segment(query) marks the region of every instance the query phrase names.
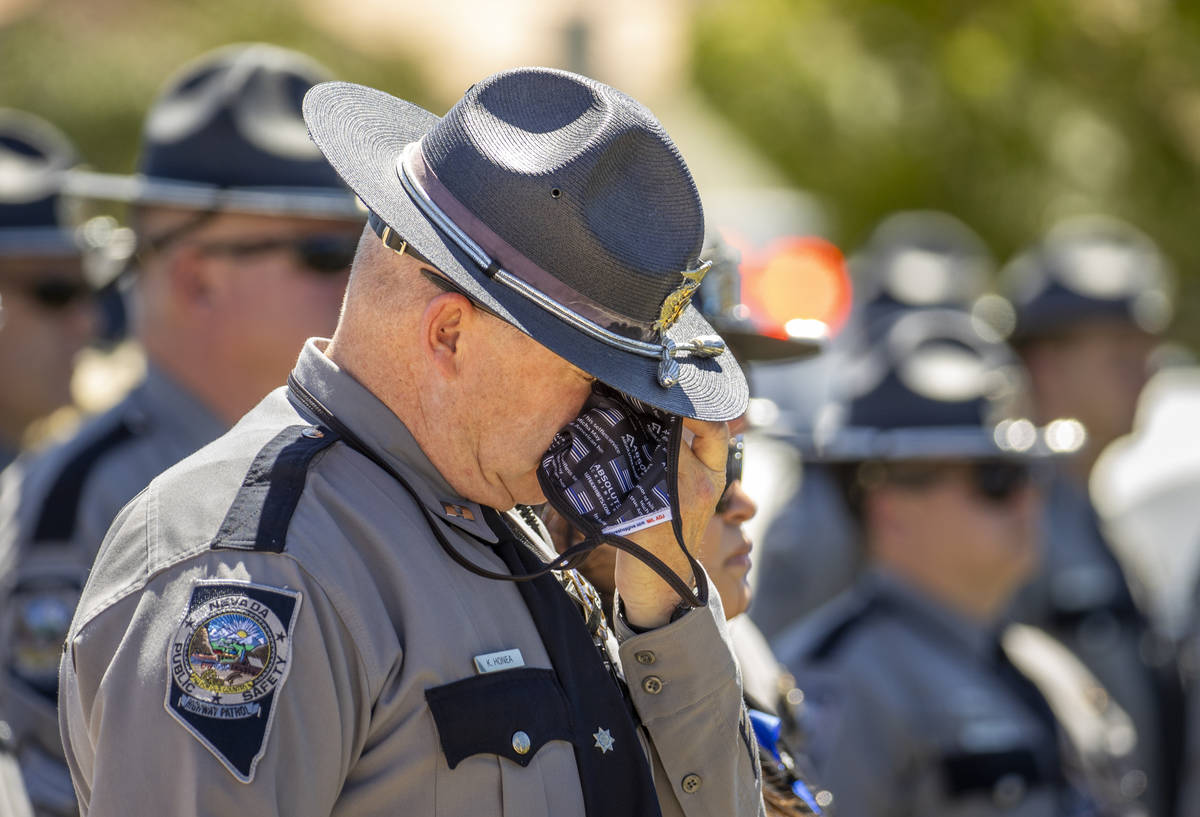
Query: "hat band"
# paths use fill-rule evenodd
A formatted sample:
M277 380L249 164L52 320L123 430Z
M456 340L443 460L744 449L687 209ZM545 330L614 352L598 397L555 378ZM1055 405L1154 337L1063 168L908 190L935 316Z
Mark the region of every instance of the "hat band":
M569 288L511 247L470 213L436 178L420 151L420 142L409 144L396 161L397 174L405 191L428 219L451 238L490 278L526 298L564 322L608 346L644 357L660 359L658 383L666 389L678 383L681 370L676 358L685 356L716 357L725 351L725 342L717 335L700 336L680 345L662 335L659 343L627 337L597 323L594 317L613 316L612 312ZM557 291L576 308L571 308L536 286L504 269L441 205L445 205L456 211L457 217L472 227L477 234L493 237L492 246L507 248L506 262L519 264L523 273L534 278L540 285ZM629 326L635 323L620 315L618 325ZM430 189L436 190L440 201L436 203L430 195ZM581 314L580 307L592 315Z

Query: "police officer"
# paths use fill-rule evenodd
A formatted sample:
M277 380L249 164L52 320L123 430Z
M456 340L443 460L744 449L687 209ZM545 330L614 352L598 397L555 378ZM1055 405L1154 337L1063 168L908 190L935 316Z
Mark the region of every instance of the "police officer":
M841 813L876 817L907 814L1034 815L1136 813L1128 802L1101 800L1079 755L1060 748L1060 726L1045 697L1013 666L997 637L1006 604L1037 562L1037 496L1030 469L1035 458L1076 439L1061 422L1043 429L1013 415L1019 377L1014 360L1002 345L980 337L966 313L933 310L898 314L882 333L880 343L848 373L846 399L816 442L816 455L835 465L848 506L861 528L869 566L850 590L780 636L774 647L807 694L814 763L837 798Z
M59 739L55 706L60 645L88 570L110 523L123 505L159 472L216 437L285 376L304 337L333 327L363 220L350 193L305 135L300 106L305 90L328 75L303 55L266 45L241 45L206 54L171 78L147 115L137 177L129 178L79 174L68 182L74 191L128 199L139 235L138 264L133 290L137 319L136 335L149 360L146 378L115 408L85 424L69 441L7 471L1 489L0 550L19 560L5 618L13 628L11 648L4 655L10 714L30 794L41 814L74 814L74 798Z
M84 277L81 249L62 209L60 193L63 173L77 162L75 150L57 129L37 117L18 111L0 110L0 382L6 384L0 392L0 469L7 465L22 447L32 423L70 401L70 381L76 356L95 330L95 320L90 289ZM0 690L0 815L25 817L32 811L16 759L13 732L7 720L10 707ZM0 552L0 586L11 580L13 554ZM0 631L0 646L6 637Z
M827 354L795 373L810 391L827 394L837 388L848 361L873 344L889 317L903 311L940 308L966 309L983 290L993 265L985 243L969 226L947 212L899 211L880 221L863 247L851 259L856 301L850 320ZM820 463L804 462L799 482L763 535L755 605L750 614L769 639L847 587L862 567L864 558L852 523L844 513L837 484L827 467Z
M1134 720L1138 737L1137 756L1147 775L1147 800L1155 814L1172 814L1179 784L1182 747L1182 695L1175 657L1168 638L1159 635L1143 611L1144 596L1113 553L1088 494L1092 466L1107 444L1131 431L1138 397L1150 374L1149 355L1158 344L1171 313L1169 268L1161 252L1148 237L1130 225L1109 218L1085 217L1062 222L1005 268L1004 278L1016 322L1010 339L1030 372L1032 404L1038 418L1065 416L1080 419L1089 434L1079 455L1056 468L1047 490L1043 528L1045 554L1042 565L1014 605L1014 615L1055 635L1080 657Z
M308 341L290 379L217 441L159 477L118 518L88 580L69 635L61 671L62 723L72 777L87 814L212 813L493 815L755 814L762 811L758 768L718 596L676 540L695 546L723 487L729 420L747 407L745 377L689 301L702 277L703 220L696 188L677 151L651 113L626 95L582 76L546 69L514 69L477 82L443 118L371 88L325 83L308 92L304 108L313 139L372 212L333 339ZM670 521L658 513L627 540L659 559L657 571L625 551L617 558L617 611L610 630L584 583L562 570L576 600L540 564L553 551L528 506L554 493L537 473L549 444L591 398L596 381L685 419L695 438L678 449Z
M18 111L0 110L0 381L6 385L0 392L0 470L15 457L32 423L71 401L70 382L76 356L95 331L95 315L90 288L85 278L81 250L63 210L60 192L64 173L77 162L75 150L58 130L39 118Z

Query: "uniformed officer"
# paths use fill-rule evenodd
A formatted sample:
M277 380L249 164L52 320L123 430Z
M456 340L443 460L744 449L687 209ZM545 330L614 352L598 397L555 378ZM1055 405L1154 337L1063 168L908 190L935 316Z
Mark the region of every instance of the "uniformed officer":
M1137 756L1147 776L1147 800L1155 814L1172 814L1180 780L1182 745L1182 694L1175 657L1167 637L1159 635L1143 611L1144 598L1111 549L1089 496L1088 485L1093 465L1107 444L1131 431L1138 397L1150 374L1149 355L1158 344L1171 313L1170 272L1160 251L1147 236L1124 222L1088 216L1063 222L1006 267L1004 277L1016 320L1011 340L1030 372L1033 409L1037 417L1071 416L1083 422L1089 434L1079 456L1061 463L1047 488L1043 532L1045 555L1040 568L1014 605L1015 617L1051 632L1078 655L1134 720L1138 735Z
M314 139L371 212L334 338L307 342L290 379L220 439L159 477L118 516L88 581L70 630L61 670L62 729L79 801L88 814L491 815L760 814L759 773L718 596L676 542L696 543L723 488L729 420L745 410L748 395L742 372L689 301L702 275L703 220L696 188L674 145L650 112L626 95L582 76L546 69L516 69L480 80L443 118L368 87L328 82L308 92L304 113ZM623 551L616 564L618 611L610 632L583 584L572 580L588 616L540 564L549 542L526 505L544 501L537 468L556 433L579 413L597 381L686 420L696 437L679 450L670 520L629 536L661 562L660 573Z
M81 249L62 207L60 192L64 173L77 162L76 153L64 135L48 123L27 113L0 109L0 381L6 385L0 392L0 470L15 457L32 423L71 401L70 382L76 356L95 331L95 313L90 288L85 278Z
M834 464L850 511L860 526L869 567L850 590L780 636L773 646L806 692L814 761L843 813L874 817L917 814L996 815L1135 814L1135 806L1091 782L1088 774L1113 767L1063 748L1057 717L1035 685L1015 669L999 642L998 633L1006 604L1036 563L1038 499L1030 468L1037 455L1068 447L1077 435L1073 424L1064 420L1041 429L1012 414L1019 378L1015 361L1002 345L982 338L966 313L933 310L898 314L881 334L880 343L847 374L847 397L817 437L815 455Z
M285 377L305 336L333 328L363 220L349 191L306 137L300 107L305 90L328 75L304 56L267 45L242 45L205 54L170 80L147 115L137 177L127 178L79 174L67 182L74 191L129 199L140 238L134 294L137 311L136 335L149 359L146 377L117 407L85 424L69 441L6 471L0 491L0 553L15 554L19 562L5 617L13 628L11 649L4 653L9 710L32 800L42 814L75 814L74 798L59 739L55 706L60 646L84 580L105 532L122 505L164 469L216 437Z
M900 211L882 220L850 262L855 288L855 305L848 324L824 355L793 374L814 392L827 394L836 389L849 361L874 344L889 317L903 311L945 308L966 309L982 292L994 263L983 241L971 228L951 214L937 211ZM824 464L804 461L800 478L791 496L785 500L763 535L755 603L750 614L769 639L846 588L863 567L864 559L852 522L845 514L835 479ZM799 431L811 432L811 424Z

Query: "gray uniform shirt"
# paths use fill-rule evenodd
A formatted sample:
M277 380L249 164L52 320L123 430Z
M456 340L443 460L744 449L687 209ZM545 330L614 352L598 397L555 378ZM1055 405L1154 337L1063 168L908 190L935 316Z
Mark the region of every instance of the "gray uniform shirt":
M0 580L5 585L3 619L11 631L0 641L3 664L3 716L11 724L29 794L39 814L64 815L76 813L74 797L59 738L56 707L57 673L62 643L86 576L107 529L123 505L166 468L217 437L226 427L197 400L153 366L144 381L114 408L86 422L72 437L58 445L16 461L0 478Z
M1183 703L1181 682L1170 642L1157 635L1137 605L1122 568L1105 539L1090 498L1063 475L1056 476L1047 490L1043 528L1044 553L1039 572L1013 603L1013 618L1043 629L1072 650L1131 717L1136 731L1135 761L1145 773L1146 798L1155 814L1169 814L1176 794L1182 750Z
M273 444L311 422L282 389L272 394L226 435L158 478L122 512L103 547L71 626L60 682L61 726L79 802L87 814L262 815L581 815L584 807L574 752L647 752L664 815L742 815L762 811L757 764L740 732L741 691L717 593L707 609L693 610L667 626L638 635L615 621L619 656L641 726L642 746L612 745L598 723L595 746L545 738L546 699L504 690L522 676L476 672L498 666L551 667L547 652L516 585L480 577L455 564L435 542L422 505L454 548L490 571L506 572L479 506L456 495L392 412L309 342L294 372L298 381L413 486L419 500L364 455L337 442L300 464L269 454ZM473 684L461 707L433 708L426 694L457 682ZM512 734L480 735L493 723L514 723ZM449 763L445 746L467 751Z
M859 817L981 817L989 815L1056 817L1092 813L1074 787L1039 778L1046 751L1055 752L1056 734L1017 691L997 673L993 633L928 600L894 577L871 569L847 592L805 622L785 632L775 643L776 653L805 690L811 737L811 754L824 783L834 792L839 813Z

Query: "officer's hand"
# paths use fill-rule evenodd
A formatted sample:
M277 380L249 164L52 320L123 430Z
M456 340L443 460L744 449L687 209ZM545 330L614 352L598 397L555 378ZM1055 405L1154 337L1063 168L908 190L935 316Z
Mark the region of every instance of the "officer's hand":
M711 423L688 419L684 421L684 437L680 452L677 487L684 539L693 555L697 552L705 529L714 514L716 505L724 489L730 432L727 423ZM651 628L666 624L680 600L676 592L650 568L628 553L619 550L616 561L616 587L625 609L626 619L634 627ZM692 581L691 566L676 541L672 524L659 525L631 535L630 539L659 558L687 583Z

